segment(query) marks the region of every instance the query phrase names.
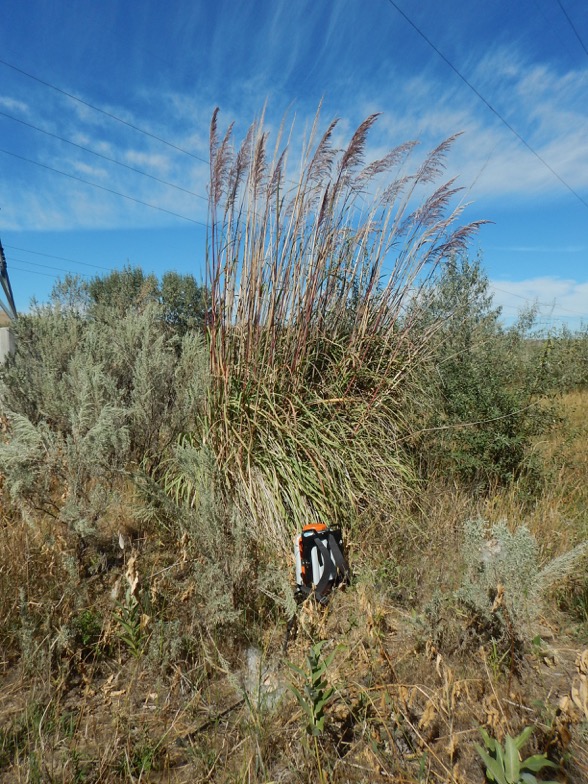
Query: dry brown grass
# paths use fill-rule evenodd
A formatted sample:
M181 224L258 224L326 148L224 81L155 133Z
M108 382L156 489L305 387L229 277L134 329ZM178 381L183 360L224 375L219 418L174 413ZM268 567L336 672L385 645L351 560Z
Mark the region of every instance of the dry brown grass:
M248 782L317 782L317 758L306 740L304 715L286 685L294 678L281 653L286 621L276 605L256 593L254 575L248 583L252 595L234 624L212 630L204 621L207 601L195 590L204 555L194 543L155 525L131 532L129 525L139 498L127 491L127 505L98 523L96 539L85 544L40 516L33 529L18 521L0 488L0 782L26 784ZM560 595L539 618L535 643L528 636L516 660L498 648L456 603L435 605L435 595L450 597L463 577L460 550L463 520L479 515L527 525L544 540L543 556L563 552L585 536L587 393L575 393L562 398L565 420L539 448L545 467L543 493L531 504L513 489L485 500L443 483L431 483L404 509L402 518L379 519L350 540L350 554L356 577L350 589L335 594L326 612L309 603L304 606L286 658L302 668L311 643L326 639L325 652L338 649L326 678L336 689L318 745L322 769L328 782L386 782L462 784L483 780L483 771L474 749L480 725L499 739L533 723L536 728L530 748L566 762L566 782L581 784L588 776L586 715L581 700L586 681L578 657L588 646L588 624L571 618ZM122 639L119 617L133 557L138 579L137 655ZM118 530L124 534L124 551L118 543Z
M536 444L535 449L542 465L543 477L541 490L530 504L517 485L491 497L485 505L485 516L492 520L523 520L540 542L546 556L553 556L567 551L580 542L588 539L588 451L586 447L588 440L588 391L576 391L565 394L559 399L557 409L562 421L554 427L550 435Z
M52 634L75 611L72 588L105 620L93 657L64 647L58 657L26 663L16 641L5 638L0 707L0 782L42 782L143 782L185 784L196 782L317 782L316 758L306 742L302 712L285 685L294 677L282 658L283 620L270 613L249 626L249 643L244 633L211 634L194 624L189 630L196 646L191 655L167 661L147 653L135 658L119 641L110 592L124 577L130 553L98 578L79 573L78 582L59 566L65 545L4 522L0 536L3 628L19 622L20 612L13 604L18 584L25 588L30 609L51 620L44 634ZM304 606L286 658L302 668L310 643L326 639L326 652L338 647L327 681L335 687L335 698L327 710L325 732L317 742L327 782L416 782L464 784L484 779L474 747L480 725L500 739L534 723L534 748L558 759L571 754L567 781L580 784L588 773L582 717L569 699L580 675L575 662L588 637L571 639L561 627L542 628L542 645L528 647L515 675L496 659L491 643L463 650L436 634L421 607L435 588L451 591L459 576L458 551L461 521L482 506L456 489L436 488L423 497L419 516L414 515L404 543L405 573L414 572L412 596L400 600L388 573L380 569L384 552L371 553L366 543L354 543L357 579L350 589L335 594L326 612L309 603ZM195 556L160 535L146 534L132 546L142 582L164 600L144 623L150 634L158 617L177 618L186 626L191 623L190 565ZM443 620L459 639L469 620L459 616ZM250 660L268 667L257 680Z

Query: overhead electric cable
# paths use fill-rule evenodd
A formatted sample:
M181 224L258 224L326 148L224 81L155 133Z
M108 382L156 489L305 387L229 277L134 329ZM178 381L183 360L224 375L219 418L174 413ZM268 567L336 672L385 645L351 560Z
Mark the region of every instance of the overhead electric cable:
M51 83L41 79L26 71L0 58L0 64L1 64L71 99L118 122L123 124L128 127L164 144L177 151L187 155L208 165L208 160L172 143L167 140L152 133L121 118L74 95Z
M425 34L398 5L394 0L387 0L409 24L437 54L454 72L474 93L486 106L520 141L585 207L588 208L588 202L554 170L551 166L525 139L503 116L474 86L457 68L448 58Z
M561 0L556 0L562 12L566 18L575 35L583 49L588 56L588 50L582 39L579 34L572 20L563 5Z
M568 49L567 42L565 42L562 36L558 27L553 25L552 21L548 17L542 5L538 0L534 0L534 4L537 10L541 15L546 25L558 39L562 49L567 50Z
M561 310L577 315L585 317L588 315L582 312L576 311L557 304L544 302L521 295L498 287L491 283L489 283L489 287L495 290L508 295L511 296L522 299L532 304L536 304L543 307L557 307Z
M107 267L71 259L69 258L45 253L7 244L6 247L11 249L46 257L81 265L103 270L108 271L114 271L114 268Z
M18 263L23 263L47 269L51 269L55 270L69 274L73 274L87 278L91 277L88 273L76 272L66 269L47 264L43 264L38 262L34 262L19 258L11 258L11 268L12 266L12 261L16 261Z
M0 110L0 115L25 126L91 154L97 157L149 178L155 181L183 192L208 202L207 197L175 184L157 177L144 171L129 165L123 162L110 157L51 132L19 118L13 116Z
M27 274L31 274L44 276L54 278L59 278L60 276L58 273L54 274L46 273L28 269L25 269L11 265L11 270L16 270L26 272Z
M82 183L121 197L136 203L168 214L202 226L207 227L206 223L188 217L167 209L160 206L148 203L136 198L97 183L92 182L42 163L33 160L4 149L0 147L0 152L56 173Z

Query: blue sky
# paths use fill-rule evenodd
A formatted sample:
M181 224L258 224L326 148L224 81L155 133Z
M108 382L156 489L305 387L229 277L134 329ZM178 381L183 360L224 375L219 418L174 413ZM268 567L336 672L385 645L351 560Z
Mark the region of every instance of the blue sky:
M374 110L383 113L369 138L374 153L415 138L426 151L454 132L464 131L449 155L447 176L458 175L468 207L464 218L489 220L471 245L471 254L481 253L498 302L510 318L524 304L539 301L542 323L578 325L588 314L588 3L584 0L465 1L461 0L221 0L144 0L140 3L127 0L4 0L0 36L0 229L17 306L26 310L31 297L44 301L56 279L70 272L92 276L130 263L160 274L171 268L202 277L206 210L208 128L214 106L220 106L222 124L235 120L238 138L267 102L268 124L276 129L285 112L302 134L323 99L323 123L339 116L341 141Z

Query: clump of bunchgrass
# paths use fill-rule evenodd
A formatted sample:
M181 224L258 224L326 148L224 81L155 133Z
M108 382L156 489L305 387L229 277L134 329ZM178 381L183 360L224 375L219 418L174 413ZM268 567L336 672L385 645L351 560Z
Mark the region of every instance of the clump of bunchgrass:
M227 490L256 522L259 532L285 544L292 530L285 521L298 525L314 517L345 524L375 499L389 508L412 477L409 465L396 442L402 430L401 389L426 347L427 333L414 334L405 306L440 260L462 249L478 224L456 225L462 208L449 208L456 189L452 180L435 187L454 137L443 142L408 174L406 167L415 142L404 143L366 166L365 153L368 135L378 116L371 115L357 128L345 150L333 146L334 120L320 136L318 114L303 152L298 176L292 182L287 150L279 134L272 156L262 118L253 124L238 151L232 148L232 125L221 139L215 110L210 135L211 182L207 270L211 302L208 318L212 378L208 407L207 434ZM433 191L416 204L425 187Z

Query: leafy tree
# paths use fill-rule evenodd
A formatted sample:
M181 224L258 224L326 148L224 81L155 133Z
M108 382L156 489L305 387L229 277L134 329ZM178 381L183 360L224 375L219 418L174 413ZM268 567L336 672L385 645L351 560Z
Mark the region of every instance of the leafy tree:
M90 296L87 281L79 275L72 275L68 273L65 278L61 279L54 285L50 294L50 304L56 309L63 311L76 313L80 315L87 313L90 303Z
M159 285L155 275L146 275L140 267L125 266L122 271L115 270L106 276L93 278L88 284L88 293L95 312L105 308L120 315L124 315L130 308L140 311L149 303L158 301Z
M429 360L424 374L418 379L420 423L415 422L415 445L424 472L441 471L486 488L513 480L524 471L531 436L540 428L545 420L536 405L539 389L539 368L534 366L525 350L529 329L533 322L533 313L523 314L516 326L506 329L500 321L501 310L494 305L487 278L478 259L472 262L465 258L453 258L446 264L440 277L424 292L413 308L416 329L431 331Z
M89 282L76 275L69 275L55 284L50 295L50 304L58 310L100 319L118 319L130 312L140 313L150 304L161 304L161 319L173 332L182 335L191 330L202 331L206 322L207 300L206 286L200 285L192 275L183 275L176 272L165 272L160 283L153 274L146 275L140 267L126 266L122 271L116 270L105 276L96 276Z
M159 293L160 301L163 308L165 322L178 333L182 334L191 329L202 330L205 324L207 307L207 294L206 287L199 285L192 275L182 275L176 272L166 272L162 278Z

